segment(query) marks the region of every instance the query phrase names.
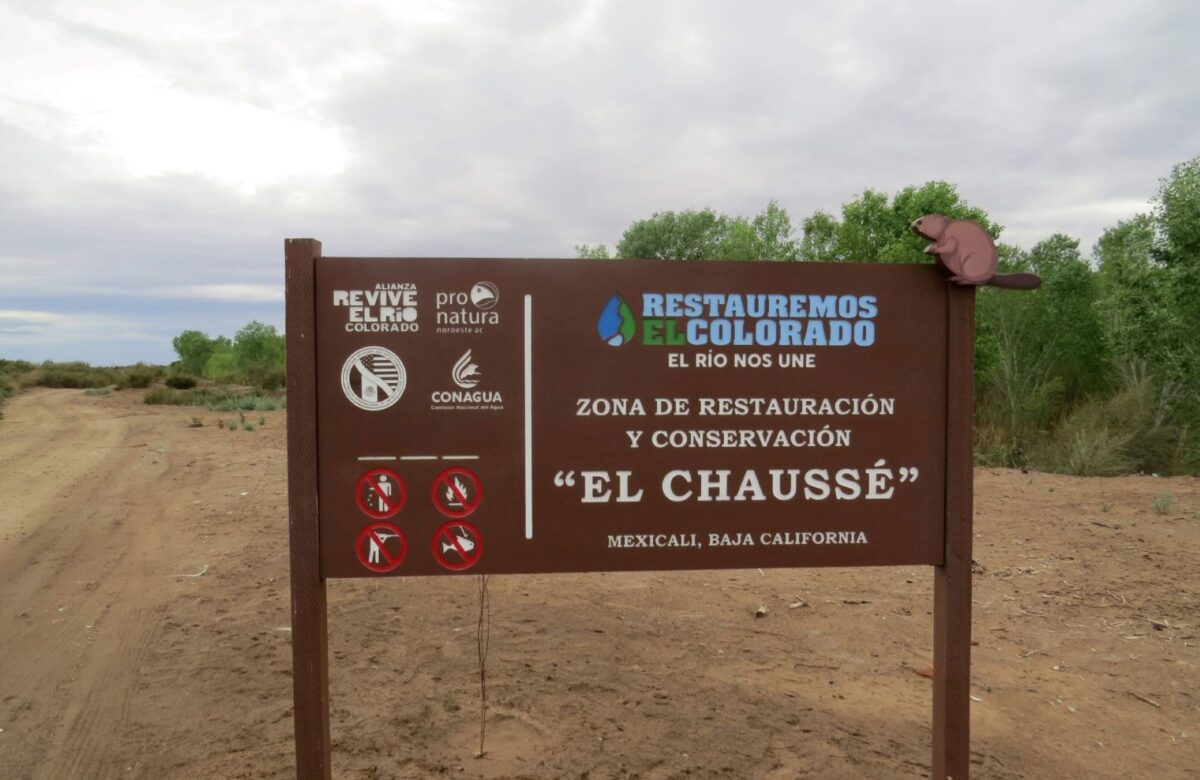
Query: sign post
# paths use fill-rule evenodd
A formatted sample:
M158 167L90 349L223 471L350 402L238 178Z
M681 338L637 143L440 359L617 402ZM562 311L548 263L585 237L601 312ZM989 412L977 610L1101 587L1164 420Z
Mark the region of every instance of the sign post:
M286 326L289 525L294 716L298 780L329 780L331 776L328 679L327 613L325 581L320 569L318 506L318 459L316 377L316 338L314 310L315 264L321 253L321 242L310 239L290 239L285 242L285 266Z
M1029 289L1038 281L1029 274L996 275L980 265L989 238L972 224L923 217L913 229L936 240L947 275L935 265L359 258L322 257L318 241L286 241L289 462L295 705L298 777L330 777L325 578L922 564L934 567L933 774L938 779L969 777L974 284Z
M969 717L972 593L973 475L975 287L948 287L948 362L952 369L947 375L948 401L947 408L945 549L943 562L934 568L934 638L933 745L932 777L960 780L969 779L970 759Z

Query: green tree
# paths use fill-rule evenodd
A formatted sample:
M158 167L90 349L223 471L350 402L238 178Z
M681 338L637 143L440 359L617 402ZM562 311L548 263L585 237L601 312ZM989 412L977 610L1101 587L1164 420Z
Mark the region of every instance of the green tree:
M770 201L764 211L751 218L721 214L709 209L659 212L646 219L635 221L625 232L615 248L614 257L636 259L796 260L800 258L799 243L794 237L794 230L789 213L775 201ZM605 245L592 246L584 244L576 246L576 255L581 258L598 259L610 257Z
M180 367L184 372L196 376L200 376L212 355L217 349L222 336L215 339L210 338L204 333L197 330L185 330L173 339L172 343L175 351L180 361Z
M1106 329L1123 373L1130 377L1143 376L1153 384L1161 411L1157 419L1172 419L1186 429L1200 427L1200 342L1195 335L1200 332L1200 196L1200 156L1175 167L1161 182L1151 212L1120 223L1104 233L1094 248L1102 282ZM1200 452L1192 452L1191 458L1200 460Z
M232 350L239 370L247 382L269 389L280 387L284 384L285 376L284 372L286 345L284 337L276 331L275 327L253 320L235 333Z
M995 239L1003 228L991 221L983 210L967 203L958 193L954 185L941 181L931 181L923 185L906 187L889 199L887 194L868 189L859 197L842 205L841 220L820 210L802 221L803 236L799 244L800 255L805 259L859 262L928 262L928 257L921 254L929 242L911 232L910 224L925 214L940 213L950 217L978 221Z
M602 244L594 245L580 244L575 246L576 257L580 259L610 259L610 254L606 245Z

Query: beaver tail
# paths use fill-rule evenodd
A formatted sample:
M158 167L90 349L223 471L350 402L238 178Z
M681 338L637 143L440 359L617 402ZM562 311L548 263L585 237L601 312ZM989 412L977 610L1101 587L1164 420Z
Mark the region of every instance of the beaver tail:
M1033 290L1039 288L1041 284L1041 278L1035 274L1031 273L1011 273L1007 274L996 274L986 284L1002 288L1022 290Z

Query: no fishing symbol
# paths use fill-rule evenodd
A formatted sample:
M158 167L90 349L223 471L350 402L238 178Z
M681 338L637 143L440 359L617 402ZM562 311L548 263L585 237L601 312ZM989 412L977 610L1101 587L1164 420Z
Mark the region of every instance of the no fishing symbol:
M461 571L471 568L479 561L482 551L482 538L478 529L473 525L465 521L451 521L441 526L435 534L433 540L433 554L438 563L452 571Z
M481 482L478 476L468 469L460 467L454 467L445 470L434 480L431 493L432 500L435 506L443 515L453 518L460 518L468 516L477 509L481 501L483 492Z
M390 469L378 468L366 472L358 481L355 495L356 503L366 515L375 519L384 519L392 517L400 511L406 501L406 488L403 479Z
M378 573L385 573L394 570L403 562L407 552L407 540L397 526L384 522L376 522L367 526L360 534L356 543L356 555L364 567Z

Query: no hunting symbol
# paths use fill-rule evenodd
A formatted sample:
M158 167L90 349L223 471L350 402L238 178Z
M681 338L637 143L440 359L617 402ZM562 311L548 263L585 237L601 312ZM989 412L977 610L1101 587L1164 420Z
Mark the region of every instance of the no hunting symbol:
M392 571L403 563L407 550L407 541L402 531L395 525L384 522L377 522L369 525L361 532L356 543L356 553L360 562L369 570L380 573Z

